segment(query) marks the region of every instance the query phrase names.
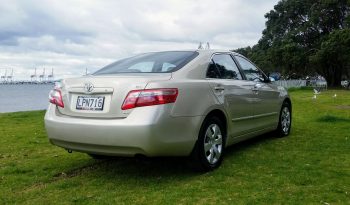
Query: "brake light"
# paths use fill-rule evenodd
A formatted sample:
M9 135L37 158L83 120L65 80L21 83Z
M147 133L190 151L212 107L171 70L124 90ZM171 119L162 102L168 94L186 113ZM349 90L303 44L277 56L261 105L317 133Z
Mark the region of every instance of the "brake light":
M57 89L54 89L50 91L49 95L49 99L50 103L54 104L60 107L64 108L64 103L63 103L61 91Z
M160 89L153 89L137 90L133 90L128 93L121 108L123 110L131 109L136 107L140 107L147 106L164 104L173 103L175 102L178 95L178 89L176 88L162 88Z

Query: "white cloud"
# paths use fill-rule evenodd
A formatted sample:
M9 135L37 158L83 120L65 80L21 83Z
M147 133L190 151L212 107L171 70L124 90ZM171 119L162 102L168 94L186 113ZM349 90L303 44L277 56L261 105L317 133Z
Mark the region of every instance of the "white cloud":
M255 44L261 36L261 32L264 27L264 14L271 10L278 0L261 1L227 0L220 1L204 0L135 0L103 1L81 0L63 1L19 0L15 1L4 0L0 9L0 74L3 74L5 68L14 68L15 77L22 79L28 78L36 66L41 73L44 67L50 70L53 67L58 78L70 75L79 75L85 72L85 67L93 71L104 65L121 58L137 53L151 51L197 48L199 41L210 42L212 48L219 48L232 49Z

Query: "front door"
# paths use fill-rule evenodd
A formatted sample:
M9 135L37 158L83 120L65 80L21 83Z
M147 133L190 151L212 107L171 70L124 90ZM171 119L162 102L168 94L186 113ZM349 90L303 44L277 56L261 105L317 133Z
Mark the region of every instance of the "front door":
M276 120L278 120L279 110L278 102L279 94L276 90L274 90L272 84L266 82L267 77L263 72L246 59L240 56L235 56L241 67L241 68L245 75L247 80L253 83L251 89L255 96L254 103L253 123L256 125L256 130L266 129L267 128L273 126L277 124Z

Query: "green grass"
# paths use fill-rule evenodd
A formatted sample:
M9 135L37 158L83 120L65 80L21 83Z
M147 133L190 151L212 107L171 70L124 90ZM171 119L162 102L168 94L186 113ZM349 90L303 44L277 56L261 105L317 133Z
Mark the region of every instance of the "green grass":
M293 104L293 124L291 135L286 138L275 138L269 134L232 146L227 150L223 164L219 169L209 173L196 173L187 167L183 158L160 158L148 160L140 160L132 158L123 158L112 160L97 161L84 154L74 152L70 155L64 150L49 144L45 132L43 122L44 111L0 114L0 204L139 204L328 204L350 204L350 92L338 90L322 92L316 100L312 100L313 92L309 90L294 90L290 92ZM331 98L337 92L337 98Z

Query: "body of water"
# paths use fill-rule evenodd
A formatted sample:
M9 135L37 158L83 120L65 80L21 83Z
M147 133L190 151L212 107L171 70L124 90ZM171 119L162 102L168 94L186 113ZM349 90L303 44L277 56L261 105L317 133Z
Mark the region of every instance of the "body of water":
M49 103L48 98L49 91L55 86L52 84L17 84L11 85L0 85L0 113L9 112L25 111L36 110L42 110L47 109Z

